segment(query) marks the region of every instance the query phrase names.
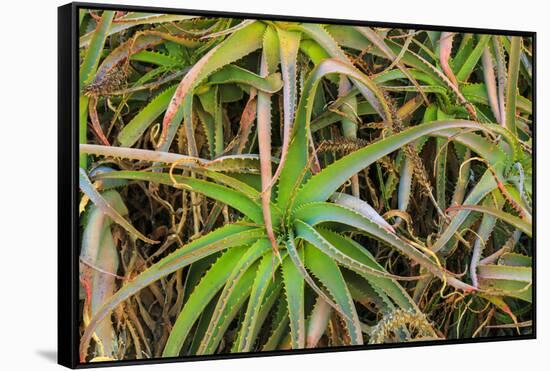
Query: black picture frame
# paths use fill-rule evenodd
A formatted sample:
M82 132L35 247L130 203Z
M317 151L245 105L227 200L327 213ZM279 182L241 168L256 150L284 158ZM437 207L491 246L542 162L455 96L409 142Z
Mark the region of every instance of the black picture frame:
M537 225L536 214L536 152L536 120L537 116L536 101L536 53L537 49L536 32L482 28L452 27L446 26L307 17L244 13L239 12L209 11L158 7L74 2L58 7L58 319L58 363L69 368L93 368L98 367L225 359L282 355L350 351L440 345L481 343L487 342L536 339L537 335L536 309L537 305L537 285L536 232L533 236L533 303L532 308L533 330L531 334L508 337L491 337L387 344L260 352L136 360L125 360L96 363L80 363L78 355L79 333L78 315L79 289L78 271L79 263L78 249L79 244L78 227L79 223L78 200L78 72L79 65L78 44L78 12L80 8L88 9L133 11L247 19L273 20L381 27L390 27L442 31L492 34L529 37L533 40L532 62L533 84L533 164L533 227L535 231Z

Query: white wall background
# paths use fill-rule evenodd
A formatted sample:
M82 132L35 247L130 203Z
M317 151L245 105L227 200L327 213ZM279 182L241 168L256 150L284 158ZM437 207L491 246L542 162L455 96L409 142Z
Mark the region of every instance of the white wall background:
M56 173L57 149L56 134L57 6L64 4L59 0L3 0L0 15L0 213L0 367L4 370L46 370L61 369L55 363L56 341ZM348 367L352 369L431 370L538 370L546 367L543 362L550 359L550 293L548 289L550 270L548 246L550 228L545 227L550 198L548 194L550 172L544 163L550 160L550 134L548 100L545 88L550 86L550 22L544 1L524 0L507 1L503 0L418 1L402 0L372 1L342 0L330 1L282 0L267 1L239 0L156 0L109 0L119 3L288 15L476 27L529 30L538 32L538 123L538 267L538 340L530 341L445 346L262 358L148 366L160 370L221 370L225 369L256 370L333 370ZM123 370L139 370L136 365Z

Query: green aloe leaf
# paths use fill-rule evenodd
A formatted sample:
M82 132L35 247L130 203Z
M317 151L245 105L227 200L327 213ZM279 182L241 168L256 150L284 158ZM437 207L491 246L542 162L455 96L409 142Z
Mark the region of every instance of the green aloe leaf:
M233 265L237 263L239 259L246 247L238 247L230 249L226 252L213 264L200 281L193 289L193 291L176 320L171 331L163 352L163 356L177 356L193 325L207 305L217 292L224 286L232 271Z
M177 168L187 169L191 169L195 172L200 172L201 169L213 171L235 172L248 173L255 173L259 172L259 160L258 156L253 154L241 155L233 155L221 156L213 160L208 160L192 156L182 155L175 153L121 147L85 144L81 144L80 149L81 153L91 154L95 155L116 157L151 162L158 162L171 165L175 163Z
M533 297L532 287L533 273L531 266L515 265L496 265L488 264L478 266L478 275L481 288L487 291L487 294L497 298L506 297L517 298L532 303Z
M305 330L304 293L304 280L300 272L290 257L283 261L282 269L286 300L288 304L288 310L290 322L292 345L292 349L297 349L304 348L306 335Z
M79 69L80 79L80 90L87 84L91 82L94 77L94 74L98 67L101 56L111 23L114 17L114 11L104 11L100 20L96 28L93 32L90 43L83 61Z
M114 11L104 11L101 20L94 31L92 31L90 38L90 43L83 61L79 69L79 90L82 90L84 86L90 83L93 79L98 66L110 26L114 17ZM79 99L79 143L87 143L87 137L88 97L81 95ZM87 169L87 159L85 154L80 154L80 167Z
M122 17L118 18L116 23L109 26L107 35L110 36L138 25L151 24L185 20L194 18L197 16L192 16L169 14L143 13L139 12L130 12ZM90 32L80 37L79 43L80 47L86 47L92 42L94 33Z
M329 59L321 62L311 73L303 89L303 94L296 112L296 117L293 129L291 146L289 146L288 161L281 172L278 191L278 203L281 209L286 209L289 204L292 197L305 174L304 173L308 161L307 150L307 137L310 125L311 114L313 109L313 97L318 87L321 80L325 75L334 74L339 74L347 76L365 86L374 85L366 76L349 64L337 59Z
M236 224L228 224L198 239L193 241L177 250L153 265L122 287L112 296L103 305L91 319L81 338L80 347L80 353L81 359L84 359L89 343L96 326L113 310L122 302L145 287L163 277L171 273L205 257L231 247L240 246L252 243L257 239L264 236L264 232L262 229Z
M345 322L350 338L351 345L358 345L363 344L363 340L358 315L350 293L340 270L333 260L324 254L318 249L310 244L305 244L305 262L306 266L319 280L327 289L329 293L333 296L334 300L346 315Z
M227 278L226 283L220 296L217 303L204 338L198 351L203 351L208 352L219 340L215 340L220 332L219 329L224 319L224 315L231 306L230 304L231 298L240 293L237 289L240 281L247 273L251 276L250 281L258 268L252 268L259 258L267 253L270 249L270 245L268 239L260 239L253 244L241 257L239 261L231 267L232 269L230 276Z
M412 127L356 151L336 161L311 178L302 188L299 192L297 198L297 206L309 202L325 200L329 198L335 191L353 175L376 161L382 157L426 135L434 134L445 129L466 128L481 130L485 129L497 132L502 132L502 128L497 125L483 125L469 121L456 120L454 121L427 123Z
M425 267L433 274L447 281L451 285L464 290L472 290L472 287L447 274L430 259L419 250L407 243L398 236L388 231L355 211L342 206L328 203L319 202L307 204L296 210L295 216L297 220L294 227L298 228L297 232L297 236L317 241L319 240L318 232L315 231L312 226L324 222L335 222L355 227L361 230L393 247L411 259ZM364 269L366 273L375 274L379 274L376 270ZM349 257L342 257L340 261L349 263ZM388 274L380 274L380 276L388 276ZM319 245L323 246L320 240ZM388 278L395 278L390 275Z
M199 193L224 203L240 211L251 219L256 223L261 224L263 220L262 211L258 204L240 192L211 182L191 177L175 175L171 178L169 174L164 173L141 171L119 171L107 173L101 178L106 179L120 179L148 181L180 188Z
M286 160L292 132L292 125L294 120L297 97L297 59L301 34L297 32L292 32L281 29L277 29L278 38L280 43L279 52L281 59L281 68L284 82L283 93L283 140L281 158L279 165L273 177L272 183L278 178Z
M232 285L232 288L227 297L226 301L222 302L218 301L217 306L223 304L219 317L212 318L197 351L197 354L214 354L228 328L242 309L247 307L245 305L249 297L251 290L259 264L259 262L255 262L240 275L236 279Z
M228 65L211 75L207 83L208 85L223 84L235 83L247 85L268 93L275 93L283 87L283 82L279 73L273 73L265 77L260 76L240 67L233 65Z
M406 277L401 277L395 276L382 270L378 270L360 262L343 253L320 234L319 230L299 220L295 220L295 226L298 237L313 244L321 250L332 259L341 265L362 275L375 275L380 277L406 279Z
M168 130L173 118L178 110L186 95L191 94L193 90L201 82L217 70L251 53L261 47L262 37L266 26L259 22L254 22L241 29L237 30L221 43L211 49L205 56L200 59L181 81L174 94L163 119L163 132L162 137L165 141Z
M482 55L483 51L491 39L491 35L481 35L478 42L472 51L468 56L464 63L459 70L456 75L458 81L466 81L468 80L476 65L479 61Z
M368 250L350 238L342 235L330 230L318 228L319 233L329 242L343 253L352 258L379 271L384 271L384 269L376 260ZM363 274L369 283L385 294L392 298L401 309L418 311L419 310L412 299L403 287L395 280L374 275L368 274Z
M118 138L117 139L121 147L131 147L136 143L146 130L167 108L171 98L176 90L176 84L163 91L154 98L137 114L133 118L119 133ZM181 122L183 116L183 112L181 109L174 118L174 122Z
M461 206L451 207L450 210L466 210L475 211L491 215L513 226L523 232L527 235L531 237L532 235L532 225L525 221L520 218L510 214L504 211L491 207L475 205L463 205Z
M92 202L115 222L120 225L132 235L133 235L147 243L152 244L158 243L158 241L150 239L145 236L131 225L127 220L123 218L113 206L109 204L95 188L89 179L84 169L80 168L79 177L79 186L82 192L86 194Z
M481 265L478 267L480 279L490 279L511 280L529 283L533 282L532 281L532 271L530 267L511 266L495 265Z
M267 254L262 259L258 268L254 282L252 286L250 297L243 321L241 327L236 347L238 352L249 352L253 349L256 331L257 327L262 324L259 321L261 305L264 300L269 287L274 284L273 278L280 264L280 260L275 258L272 254Z
M509 57L509 65L506 90L506 100L505 123L506 127L513 133L516 134L516 112L518 81L521 46L521 38L517 36L513 36L512 38Z
M477 205L484 197L497 188L497 184L491 172L487 170L475 185L466 198L461 206L470 205ZM442 250L443 254L446 250L445 247L458 230L467 217L470 213L470 210L459 210L453 217L445 230L441 234L440 236L431 248L432 251L437 252Z

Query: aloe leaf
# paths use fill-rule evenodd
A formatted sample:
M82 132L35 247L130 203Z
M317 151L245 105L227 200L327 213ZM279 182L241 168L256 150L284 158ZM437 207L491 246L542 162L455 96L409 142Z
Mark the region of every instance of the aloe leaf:
M208 354L214 354L227 330L236 317L243 309L250 294L259 262L256 262L240 276L234 284L234 287L224 303L223 309L219 319L215 322L211 321L207 330L197 350L197 355Z
M82 95L79 98L79 143L83 144L87 143L88 117L89 97ZM88 165L87 156L86 154L80 152L79 157L79 167L86 169Z
M91 82L94 76L98 66L107 36L107 31L110 26L114 16L114 11L104 11L101 20L94 31L92 31L90 45L87 50L83 61L79 68L79 90L82 90L84 86ZM81 95L79 99L79 143L87 143L87 137L88 97ZM87 160L86 155L80 153L80 167L87 168Z
M339 45L345 47L362 51L368 48L373 45L354 27L350 27L345 25L326 25L325 28Z
M491 172L487 170L472 189L461 206L470 205L476 205L488 194L498 187ZM447 227L441 234L439 238L431 248L432 251L437 252L444 249L442 252L445 252L445 247L448 242L454 235L466 219L470 212L469 210L461 210L454 215Z
M220 31L205 34L205 35L200 38L203 39L215 38L233 33L238 30L243 28L256 21L253 19L246 19L232 27L223 29Z
M278 255L278 246L273 229L273 222L271 218L270 206L271 198L272 175L271 152L271 128L272 124L271 101L271 95L263 92L258 92L258 100L256 116L257 116L258 134L258 144L260 157L261 175L261 198L262 210L266 227L266 231L270 240L274 252ZM267 51L269 46L274 49L275 45L268 45L275 43L275 32L270 26L264 34L263 43L264 49L262 53L260 69L260 73L263 77L270 72Z
M94 267L102 271L94 271L92 281L91 314L94 315L105 301L111 297L116 290L116 278L115 273L119 267L119 259L117 249L110 230L106 229L102 237L100 248L98 252L97 261ZM105 356L112 357L115 351L116 334L111 321L109 318L105 318L97 327L95 334L101 344L102 352Z
M224 132L226 125L226 119L223 113L223 104L225 99L229 98L229 102L234 98L224 97L224 92L228 93L228 95L232 95L231 91L236 91L241 92L241 89L232 84L227 85L214 85L214 108L213 115L214 137L214 156L220 156L224 151L225 144L224 143ZM194 138L194 133L192 125L193 121L191 117L185 124L187 138ZM184 100L184 106L188 100L191 102L191 95L187 95ZM241 100L240 96L237 100ZM192 112L191 108L189 112Z
M309 202L324 200L328 199L346 180L359 171L367 167L380 158L425 135L429 135L434 134L445 129L460 128L472 128L477 130L481 130L485 129L490 130L501 131L502 128L497 125L483 125L469 121L455 120L454 121L427 123L412 127L356 151L336 161L325 168L319 173L313 176L302 188L298 193L296 206Z
M293 128L292 140L288 154L288 164L284 166L280 176L278 195L278 203L281 209L285 210L290 201L291 197L304 174L303 170L306 166L308 160L307 155L307 137L310 125L311 114L313 107L313 97L323 76L330 74L338 74L345 75L367 86L374 85L366 76L349 64L337 59L328 59L321 62L311 73L303 89L303 93L297 111L295 122ZM354 175L352 174L343 181Z
M114 69L118 65L134 54L146 49L151 48L159 44L163 41L161 37L153 35L141 35L135 39L131 38L121 44L109 53L103 60L97 69L97 71L92 81L94 83L99 83L104 80L108 73Z
M403 163L401 167L399 176L398 197L398 209L405 212L407 211L410 199L411 193L412 182L414 171L414 165L411 158L409 156L405 156Z
M504 211L491 207L476 205L463 205L459 206L455 206L450 208L452 210L467 210L479 212L493 216L513 226L521 231L530 237L532 237L532 225L525 221L520 218L510 214Z
M487 279L480 279L480 287L483 289L488 291L488 294L482 296L492 303L495 300L501 300L502 304L506 302L502 299L506 297L520 299L528 303L533 303L533 297L532 284L515 280ZM510 309L507 314L513 313ZM502 307L501 309L505 309L507 307Z
M334 300L346 315L344 320L350 336L350 341L351 345L358 345L363 344L363 340L358 315L353 301L340 270L333 260L324 254L318 249L310 244L305 244L305 262L306 266L319 280L327 289L329 293L333 296Z
M484 214L482 218L476 234L476 238L472 252L472 256L469 269L472 283L475 287L478 287L477 273L477 269L482 253L485 248L485 245L493 231L496 222L496 218L489 214ZM502 208L504 199L498 192L493 192L493 196L495 200L495 207ZM491 204L491 198L489 197L484 200L484 204Z
M116 290L116 275L119 265L118 253L110 230L111 220L101 209L93 205L88 212L82 237L80 256L79 278L86 295L84 311L86 314L88 306L90 315L94 315L101 306ZM103 356L112 357L114 352L115 333L110 319L105 319L99 323L94 336L101 345L96 347ZM118 212L122 215L126 215L128 211L119 193L110 189L102 194L105 200ZM88 318L84 317L84 323L88 323Z
M533 259L532 257L516 253L504 253L499 259L499 265L514 266L518 266L531 267L532 265Z
M272 183L277 180L284 166L287 156L292 130L292 125L294 120L297 97L297 66L296 64L300 41L301 34L297 32L286 31L278 28L277 32L280 45L279 53L281 58L281 68L284 82L283 91L283 142L280 162L273 176Z
M265 255L270 248L270 242L266 239L260 239L251 246L231 268L232 270L220 295L217 302L207 330L199 348L199 352L205 352L209 349L212 349L212 343L219 332L219 328L224 317L224 313L227 311L231 297L238 293L237 288L238 284L246 273L255 263L261 256Z
M282 81L279 73L273 73L265 77L262 77L240 67L233 65L228 65L211 75L207 83L209 85L235 83L248 85L258 90L272 94L280 90L283 86L283 81Z
M368 280L352 271L347 270L342 272L346 281L346 283L354 300L364 306L369 306L372 302L381 313L386 314L395 310L395 306L393 302L382 289L375 285L371 285Z
M495 35L492 39L493 43L492 43L495 60L496 64L497 80L497 90L499 107L499 115L500 119L499 123L504 126L507 124L505 122L506 118L506 110L505 106L506 102L506 97L505 97L507 82L507 70L505 57L504 52L504 48L501 42L499 37Z
M510 280L523 282L530 283L532 282L532 271L530 267L511 266L495 265L481 265L478 267L480 279L489 279Z
M280 311L282 313L277 317L275 317L273 321L274 327L270 336L262 347L262 351L269 351L276 350L284 335L287 335L289 330L289 323L288 310L285 301L281 299L280 306L284 306L285 309Z
M522 42L521 41L521 37L513 36L512 38L509 56L509 63L506 88L506 97L505 120L505 125L512 133L516 134L516 107L520 58L520 54Z
M270 284L273 284L272 279L274 273L280 264L280 260L269 254L267 254L262 259L258 268L254 282L252 286L250 297L242 324L236 349L240 352L248 352L252 350L256 328L259 324L259 313L261 304L265 297L267 291Z
M462 35L462 38L455 54L452 61L453 63L453 67L455 72L461 68L465 61L468 56L472 52L474 45L474 35L470 33L466 33Z
M308 320L307 335L307 342L306 344L307 348L312 348L316 347L320 339L325 332L329 321L332 310L329 304L325 300L318 296L315 303L311 314Z
M406 280L408 277L401 277L393 275L384 271L373 268L343 253L319 233L319 230L308 224L300 220L295 221L296 236L301 239L313 244L322 251L322 252L341 265L362 275L373 275L381 277Z
M175 175L171 177L170 174L154 172L138 171L120 171L116 172L111 172L107 173L100 178L105 179L120 179L148 181L180 188L199 193L224 203L240 211L245 215L252 219L255 223L261 224L263 220L262 212L258 204L240 192L211 182L191 177Z
M340 112L326 111L324 113L316 117L311 123L311 132L314 133L334 123L338 122L342 120L343 116ZM376 113L372 107L367 101L362 101L357 103L356 111L356 115L359 116L367 115ZM342 106L348 104L347 99L341 101L337 100L330 106L336 109ZM351 97L349 94L345 97L351 100L351 101L355 100L355 97Z
M481 35L478 42L472 51L468 56L464 63L459 70L456 75L459 82L468 81L469 77L470 76L482 55L484 50L488 43L491 39L491 35Z
M369 77L355 69L344 52L329 33L322 25L310 23L311 24L304 23L297 27L313 39L323 47L331 57L336 59L347 66L356 73L352 74L347 74L361 93L383 119L391 125L392 119L389 107L381 90Z
M154 121L158 117L166 110L171 98L176 90L176 84L166 89L155 97L137 114L133 118L120 132L117 139L121 147L130 147L136 143L146 130ZM180 110L179 114L175 115L174 122L181 122L183 112Z
M274 306L281 298L283 289L283 284L281 274L276 274L274 280L272 278L272 284L269 286L264 299L261 305L260 310L258 314L257 324L254 328L252 336L252 342L254 343L260 340L259 336L261 333L262 328L264 328L268 319L271 319L269 315L271 313ZM260 345L258 342L258 346Z
M436 158L434 166L435 166L435 175L436 199L438 207L443 210L447 207L446 198L447 166L448 159L447 158L448 147L446 138L436 138ZM446 114L438 108L437 115L438 120L454 119L454 116Z
M342 130L344 137L354 140L357 138L358 124L356 119L350 119L356 117L357 107L357 98L352 94L350 98L341 109L343 114L342 121ZM338 86L338 93L340 97L346 95L351 89L351 82L345 77L341 77ZM360 191L359 179L357 175L354 175L351 179L351 191L354 196L359 197Z
M501 123L499 99L497 89L497 81L495 75L495 67L493 61L493 57L490 51L489 46L486 46L483 51L482 58L483 72L485 85L487 92L488 102L490 106L494 116L497 123Z
M154 64L159 66L170 67L174 67L181 64L181 61L169 55L163 54L163 53L145 50L139 52L132 55L130 59L133 60L148 63Z
M104 11L98 24L92 35L90 45L87 49L87 51L83 61L79 69L80 79L80 90L87 84L91 82L98 67L101 56L107 36L108 30L110 28L114 15L114 11Z
M182 309L184 304L185 304L193 292L195 286L199 283L201 279L211 266L222 254L221 252L219 253L213 254L206 257L189 265L186 274L185 279L183 283L183 288Z
M300 51L308 57L312 61L314 65L318 65L322 60L331 58L331 55L320 45L316 42L310 39L304 37L300 43ZM327 79L335 84L338 83L338 76L327 76Z
M496 143L488 140L479 134L468 132L468 129L447 129L436 132L432 135L452 140L456 144L467 148L473 151L490 164L494 166L498 166L506 162L510 157L519 156L520 152L518 145L519 144L514 138L510 137L512 145L508 146L502 143ZM493 131L502 133L507 136L510 132L498 125L490 124L480 124L483 126L478 126L479 130L489 133Z
M115 222L122 227L132 235L150 244L155 244L159 242L148 238L141 233L119 214L115 208L107 202L95 188L89 179L84 169L80 168L79 177L79 186L83 193L85 193L92 202Z
M414 68L414 70L410 70L414 77L418 79L420 77L415 74L415 70L422 72L428 76L433 81L435 85L444 86L448 87L456 93L457 89L455 85L450 81L448 77L427 60L411 50L410 48L403 53L401 60L407 65ZM386 45L392 50L394 54L399 53L403 47L399 44L392 40L386 38ZM372 54L378 55L384 58L388 57L377 48L372 49Z
M131 12L121 17L116 19L116 21L112 23L108 29L107 35L109 36L139 25L170 22L192 19L197 16L190 16L170 14L143 13L137 12ZM93 32L90 32L80 37L79 44L80 47L87 47L92 42L93 36Z
M312 40L308 39L303 39L300 44L300 51L303 53L316 65L318 64L324 59L330 58L330 55L317 43Z
M451 68L449 63L452 50L453 41L455 33L451 32L441 32L439 40L439 59L442 69L445 74L454 85L458 86L457 78Z
M437 85L442 85L448 87L457 97L460 103L464 105L474 120L477 119L476 111L469 101L464 96L461 92L458 86L453 83L447 76L425 59L416 53L415 53L407 49L402 58L404 63L412 66L426 73L441 83ZM401 46L394 42L388 40L387 44L395 53L399 52Z
M80 360L84 362L91 337L94 332L97 325L101 321L113 310L121 303L145 287L163 277L205 257L231 247L239 246L250 244L260 237L264 236L264 231L261 229L235 224L228 224L202 237L191 242L172 253L150 267L135 278L124 285L99 308L97 312L90 321L83 334L80 341Z
M395 55L391 49L386 45L384 41L374 30L369 27L355 27L356 30L363 35L373 44L385 54L403 73L411 82L416 87L418 91L422 96L425 102L428 102L428 99L424 92L416 80L405 66L397 59L397 55ZM404 53L400 52L401 56Z
M171 331L163 352L163 356L178 356L179 352L193 325L207 305L218 291L226 284L227 280L231 274L234 264L236 264L246 247L237 247L229 250L222 255L210 268L202 278L199 283L195 286L193 291L176 320Z
M199 119L200 124L201 124L206 137L206 139L209 151L208 152L211 158L215 158L215 151L214 144L215 146L214 131L214 119L212 115L204 108L205 104L204 100L207 98L214 89L210 89L206 94L201 94L198 96L201 103L200 105L198 104L195 105L195 109Z
M202 169L212 171L240 172L245 173L251 172L256 173L259 171L259 160L257 155L234 155L222 156L213 160L208 160L196 157L167 152L121 147L85 144L81 144L80 149L81 153L91 154L101 156L107 156L123 158L134 160L153 162L158 162L171 165L176 164L176 168L188 169L198 172Z
M457 288L470 291L474 288L445 273L443 269L439 267L421 252L403 240L395 234L391 233L358 213L342 206L323 202L317 202L308 204L296 210L295 217L297 220L295 227L300 228L300 232L312 240L319 240L318 235L311 226L324 222L335 222L355 227L361 230L393 247L414 261L422 265L432 273L442 279L446 279L447 283ZM395 278L395 276L387 274L380 274L374 269L364 269L366 274L377 274L382 277ZM339 259L344 263L349 262L349 257ZM297 237L302 236L297 229ZM403 279L403 277L396 277L399 279Z
M186 352L182 355L191 355L196 354L201 341L202 335L206 330L209 323L209 320L214 309L215 302L211 301L206 307L194 327L194 329L189 345L186 349Z
M162 136L165 141L168 130L170 124L185 96L190 93L201 82L218 69L239 59L261 47L262 34L265 30L265 25L259 22L254 22L228 36L224 41L213 48L204 56L199 60L182 80L178 86L172 98L164 116L162 124L163 129Z
M377 213L375 209L366 202L357 197L351 196L343 193L337 192L331 196L331 201L343 206L347 207L361 214L365 217L369 219L391 232L395 232L393 228L382 216Z
M213 160L204 163L204 167L208 170L215 171L222 171L242 173L258 173L260 168L259 159L257 155L253 154L244 154L242 155L231 155L221 156ZM273 157L271 161L275 161Z
M290 322L292 345L293 349L305 348L305 336L306 338L305 327L304 298L304 280L300 272L293 261L288 258L283 261L282 270L286 297L288 305L288 310Z
M367 249L348 237L327 229L318 228L319 233L334 246L345 254L356 260L377 270L384 271L385 269L381 266ZM395 280L368 274L364 274L365 279L374 287L379 291L392 298L401 309L419 311L417 306L404 288Z
M108 218L108 216L101 208L94 205L87 214L86 221L86 225L83 231L80 254L80 258L86 261L95 262L100 248L100 243L106 227L105 222ZM128 211L119 193L112 190L102 193L101 195L105 202L111 206L121 217L127 215ZM81 274L83 273L82 266L81 268Z
M330 297L326 295L324 291L319 287L311 277L303 264L303 256L300 255L295 244L295 237L293 232L289 230L288 234L288 238L286 242L286 248L290 259L294 265L301 277L310 287L316 294L324 300L337 311L345 315L338 306L338 305L334 303Z

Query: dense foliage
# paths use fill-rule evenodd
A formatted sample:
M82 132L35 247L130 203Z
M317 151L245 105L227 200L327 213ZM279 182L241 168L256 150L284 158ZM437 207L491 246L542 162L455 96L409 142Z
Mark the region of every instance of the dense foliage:
M530 334L532 324L532 101L531 39L526 37L348 26L103 11L80 11L80 44L81 334L80 355L82 362L400 342Z

